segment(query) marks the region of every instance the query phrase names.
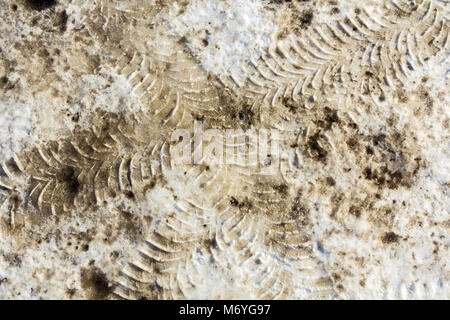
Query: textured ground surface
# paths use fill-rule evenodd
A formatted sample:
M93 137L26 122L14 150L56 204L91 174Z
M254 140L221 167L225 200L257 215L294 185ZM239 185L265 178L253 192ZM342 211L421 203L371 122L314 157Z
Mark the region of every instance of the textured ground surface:
M0 299L98 299L123 298L175 299L236 298L279 299L450 298L450 209L449 6L448 1L437 1L215 0L45 0L0 0ZM170 136L176 128L193 129L195 119L202 120L204 129L277 129L280 133L279 169L272 175L261 174L259 168L214 164L206 157L199 165L173 165Z

